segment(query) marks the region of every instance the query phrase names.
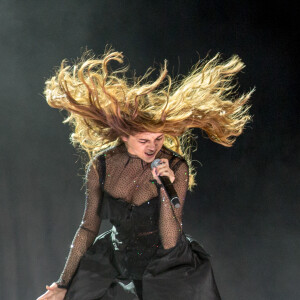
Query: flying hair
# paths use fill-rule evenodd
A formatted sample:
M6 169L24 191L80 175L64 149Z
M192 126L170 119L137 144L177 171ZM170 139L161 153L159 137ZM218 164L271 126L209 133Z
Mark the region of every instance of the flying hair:
M133 135L139 132L156 132L165 134L165 146L183 156L186 160L190 169L189 189L195 185L195 171L192 165L191 146L195 137L192 132L192 128L198 128L214 142L230 148L237 138L243 131L247 123L251 121L253 117L249 113L250 106L248 101L255 89L241 95L237 95L237 84L234 80L234 76L246 66L236 54L226 61L221 61L221 54L217 54L212 58L197 62L192 68L188 75L180 79L173 79L168 75L166 59L160 70L158 78L153 82L149 80L149 75L153 72L154 68L149 68L144 76L136 78L127 78L124 74L129 70L129 66L122 66L124 62L123 53L109 49L104 52L102 57L98 58L90 51L86 51L79 60L72 65L68 65L67 60L63 60L55 75L46 81L44 93L47 102L51 107L67 111L68 115L62 123L69 123L72 128L70 139L74 147L78 146L88 154L90 160L98 154L113 146L121 144L121 136ZM111 70L111 63L117 63L121 65L121 69Z

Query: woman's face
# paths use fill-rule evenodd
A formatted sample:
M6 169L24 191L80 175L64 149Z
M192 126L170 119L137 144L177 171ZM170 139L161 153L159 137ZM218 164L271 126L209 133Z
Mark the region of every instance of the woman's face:
M156 155L160 150L163 145L164 141L164 134L162 133L142 132L134 135L130 135L127 137L121 137L125 144L126 144L127 150L129 153L137 156L143 160L148 163L150 163L154 160Z

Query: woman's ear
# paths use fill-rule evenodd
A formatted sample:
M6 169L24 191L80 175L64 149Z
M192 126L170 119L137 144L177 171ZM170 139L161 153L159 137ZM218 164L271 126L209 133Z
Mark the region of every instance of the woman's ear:
M128 141L128 137L124 136L121 136L121 138L123 142L127 142Z

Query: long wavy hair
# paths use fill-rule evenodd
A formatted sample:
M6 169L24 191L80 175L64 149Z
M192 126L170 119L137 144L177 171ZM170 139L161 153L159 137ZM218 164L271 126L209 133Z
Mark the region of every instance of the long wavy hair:
M111 63L116 62L122 66L124 58L122 53L109 48L101 57L97 57L89 51L85 51L82 57L70 66L64 59L53 77L46 81L46 86L44 92L47 102L51 107L66 110L69 116L62 123L69 123L73 130L70 139L74 147L78 146L88 153L90 161L96 155L121 142L120 136L133 135L138 132L160 132L165 134L165 146L183 156L186 160L190 168L189 189L195 185L195 170L192 164L192 144L195 137L192 132L192 128L200 128L212 141L227 147L232 146L236 139L243 131L246 125L253 117L247 113L251 106L247 103L254 89L245 94L237 95L237 84L234 80L234 76L245 67L239 56L235 55L223 62L219 53L209 60L198 61L192 68L187 76L173 79L168 75L166 59L161 69L158 78L153 82L148 79L154 68L149 68L142 77L126 78L125 73L129 70L128 66L124 66L118 69L112 70Z

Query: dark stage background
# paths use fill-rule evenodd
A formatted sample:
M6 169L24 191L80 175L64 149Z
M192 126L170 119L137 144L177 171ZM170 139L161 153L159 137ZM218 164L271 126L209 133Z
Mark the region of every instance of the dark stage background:
M184 230L198 239L212 256L212 264L221 295L226 300L300 299L299 282L300 241L299 228L299 135L296 86L296 30L294 21L297 17L295 8L275 1L270 5L263 1L122 1L112 0L24 1L0 0L0 67L1 99L0 103L1 153L0 181L1 187L1 252L0 299L36 299L45 289L45 285L57 280L62 269L73 237L80 223L84 205L84 190L82 184L83 167L77 153L68 141L70 131L67 125L62 124L64 114L50 108L42 96L45 81L63 58L73 59L79 56L84 46L101 55L107 43L124 53L132 69L142 76L149 66L158 65L166 58L169 62L170 74L185 74L198 59L221 52L225 59L237 53L247 66L238 78L243 92L255 86L256 90L251 101L254 121L237 140L233 148L226 148L202 137L199 130L198 149L194 156L203 165L197 164L197 188L188 196L185 207ZM108 223L102 223L101 232L108 229Z

